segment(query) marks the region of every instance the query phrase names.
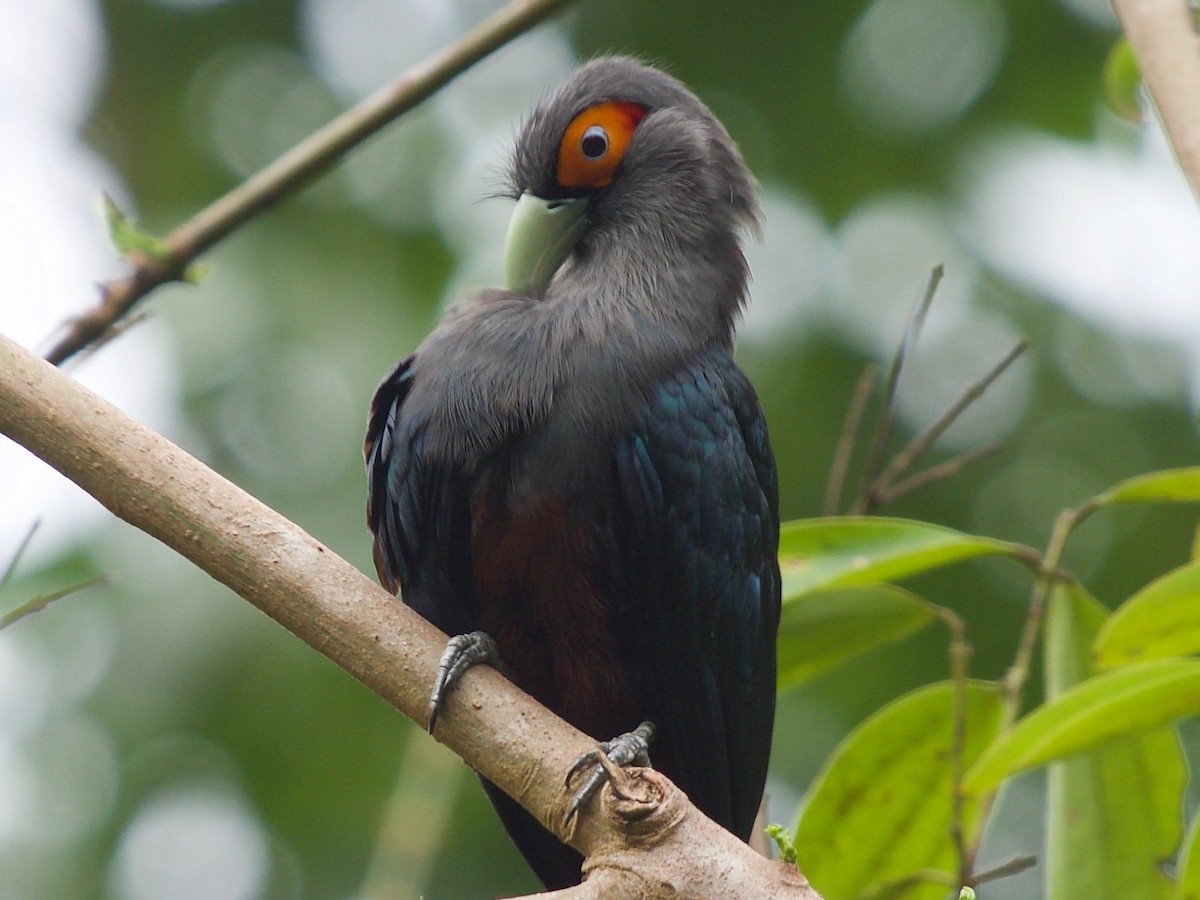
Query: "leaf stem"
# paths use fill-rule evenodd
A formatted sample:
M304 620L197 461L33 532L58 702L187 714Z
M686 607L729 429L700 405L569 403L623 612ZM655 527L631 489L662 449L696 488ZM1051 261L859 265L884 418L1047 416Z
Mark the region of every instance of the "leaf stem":
M966 734L966 692L969 661L973 651L967 637L967 629L964 620L952 610L935 605L934 611L948 626L951 637L948 648L950 671L953 688L953 716L951 756L951 835L959 861L958 882L959 886L971 884L974 856L967 842L964 819L965 795L963 787Z
M1074 530L1099 507L1095 498L1079 506L1062 511L1056 519L1035 582L1025 621L1012 664L1000 683L1003 696L1001 734L1011 727L1019 715L1024 689L1029 677L1034 651L1039 637L1047 600L1054 582L1065 578L1060 565L1067 541ZM992 791L980 798L979 808L980 821L986 821L995 803L997 792ZM971 851L972 865L978 853L982 830Z

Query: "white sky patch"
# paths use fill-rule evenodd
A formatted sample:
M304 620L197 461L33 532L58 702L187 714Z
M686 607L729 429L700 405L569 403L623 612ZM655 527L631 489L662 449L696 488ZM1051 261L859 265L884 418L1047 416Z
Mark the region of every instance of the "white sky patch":
M119 180L79 139L75 130L86 118L104 74L105 47L98 5L92 0L40 0L36 3L0 3L0 270L5 271L6 289L0 304L0 332L26 346L45 351L47 337L70 315L86 308L97 300L96 283L119 271L119 262L106 241L98 210L101 195L107 191L120 198L124 192ZM30 559L52 552L106 519L99 506L59 475L10 442L0 438L0 491L6 514L0 518L0 560L13 550L34 519L43 519ZM155 428L174 430L175 368L160 328L141 326L72 371L82 382Z
M1200 212L1157 127L1150 127L1137 146L1121 146L1105 140L1082 144L1038 134L1013 134L990 140L971 156L965 167L963 230L989 264L1015 282L1119 333L1180 343L1187 351L1192 371L1193 397L1200 396Z
M99 9L95 0L39 0L32 2L9 1L0 4L0 133L4 138L0 146L11 142L7 133L14 122L22 118L39 121L63 129L75 128L85 120L103 80L105 49ZM5 170L0 177L5 183L12 174Z

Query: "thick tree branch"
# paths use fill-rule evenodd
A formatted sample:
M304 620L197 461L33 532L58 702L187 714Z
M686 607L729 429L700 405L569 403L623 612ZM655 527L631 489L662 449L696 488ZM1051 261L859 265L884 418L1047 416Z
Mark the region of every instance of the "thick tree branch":
M1193 5L1185 0L1113 0L1113 5L1133 49L1144 79L1152 95L1178 160L1196 196L1200 199L1200 31L1197 27L1197 13Z
M76 482L115 514L166 544L239 594L416 721L425 721L429 689L446 637L312 537L161 436L132 419L49 364L0 335L0 430ZM566 839L587 857L591 879L568 896L721 897L818 897L794 867L764 859L694 809L682 793L657 772L635 770L584 808ZM590 739L553 715L488 667L472 670L450 696L436 736L473 767L518 800L553 830L557 831L569 799L563 780L575 757L592 745Z
M161 253L132 255L133 272L102 285L100 304L67 322L45 358L57 366L102 338L150 292L165 283L181 279L188 267L198 256L246 222L317 177L358 144L430 96L467 68L564 7L571 0L514 0L458 40L438 52L302 141L275 161L174 229L162 241Z

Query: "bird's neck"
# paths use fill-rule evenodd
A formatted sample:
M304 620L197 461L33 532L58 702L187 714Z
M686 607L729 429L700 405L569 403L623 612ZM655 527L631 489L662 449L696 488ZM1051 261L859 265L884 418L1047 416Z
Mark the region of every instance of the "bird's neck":
M601 235L583 245L562 274L564 281L574 284L576 293L592 298L598 316L607 313L638 323L649 323L676 334L678 338L698 347L717 343L727 347L731 345L734 326L745 299L748 273L737 235L731 231L707 233L701 240L682 241L661 230L645 229L619 236Z

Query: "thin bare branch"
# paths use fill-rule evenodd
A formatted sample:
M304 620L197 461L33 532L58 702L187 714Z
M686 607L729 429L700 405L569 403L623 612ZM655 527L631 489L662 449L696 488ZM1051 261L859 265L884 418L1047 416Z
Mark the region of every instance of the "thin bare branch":
M940 264L932 269L923 294L909 318L904 337L893 358L885 383L883 394L883 407L867 455L862 476L862 488L851 509L851 513L862 514L870 509L870 490L882 464L895 416L895 396L904 363L914 350L927 314L944 274L944 267Z
M977 886L1022 872L1036 865L1037 857L1030 855L1017 856L977 874L974 878L973 886Z
M570 0L513 0L470 32L405 73L401 78L367 98L320 129L271 164L170 232L161 242L161 254L132 253L133 272L103 285L99 304L66 323L45 358L57 366L103 336L146 295L163 284L183 278L189 266L202 253L249 220L314 179L368 137L427 98L479 60L566 6Z
M17 548L0 578L0 593L2 593L14 574L40 525L40 520L35 520L30 526Z
M869 495L884 494L894 481L904 475L932 446L972 403L978 400L988 388L1029 347L1029 342L1023 338L983 377L968 387L963 393L926 431L912 439L896 456L870 487Z
M884 490L879 491L875 504L880 507L891 503L930 485L956 476L971 464L994 455L1004 447L1001 441L993 441L963 453L901 481Z
M850 404L848 408L832 463L823 504L823 516L835 516L840 506L847 474L853 455L858 435L869 400L874 390L877 368L874 364L869 364L864 369L858 381Z

